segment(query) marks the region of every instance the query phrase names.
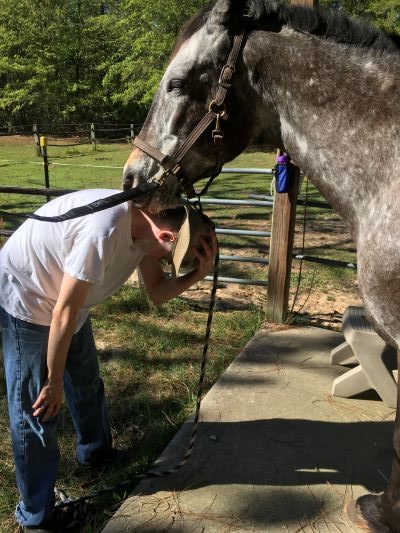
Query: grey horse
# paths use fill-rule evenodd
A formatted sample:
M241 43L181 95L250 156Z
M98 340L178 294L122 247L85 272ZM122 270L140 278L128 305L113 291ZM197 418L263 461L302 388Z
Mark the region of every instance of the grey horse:
M137 143L124 168L124 185L125 189L157 180L160 186L153 195L149 208L155 211L173 204L183 188L182 183L191 184L206 176L216 174L221 164L234 158L252 141L261 135L271 144L285 149L345 221L357 246L359 284L366 310L376 329L385 340L399 350L400 344L400 246L398 234L400 227L400 39L350 20L341 12L326 12L264 0L218 0L214 6L203 9L183 28ZM384 494L364 496L350 506L349 513L354 522L371 533L400 532L400 409L398 405L394 437L395 454L391 476ZM209 122L177 162L173 156L206 114L215 114L216 124ZM223 68L232 49L234 36L244 34L231 74L225 80ZM218 91L224 92L223 104L210 104ZM214 133L219 131L217 144Z

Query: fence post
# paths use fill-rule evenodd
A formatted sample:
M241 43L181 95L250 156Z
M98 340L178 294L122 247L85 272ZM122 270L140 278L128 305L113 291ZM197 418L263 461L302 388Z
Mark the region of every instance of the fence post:
M131 143L133 143L135 136L134 128L134 124L130 124L130 133Z
M277 322L283 322L287 316L290 283L295 223L298 192L300 180L300 169L291 163L293 167L293 174L294 178L288 193L276 193L275 196L272 220L272 233L270 245L268 276L267 305L266 313L268 319Z
M93 150L95 151L96 149L96 140L95 131L95 127L94 123L91 124L90 133L90 137L92 145Z
M34 124L33 127L33 133L35 141L37 154L38 157L42 157L42 152L40 144L40 136L37 124Z
M298 192L300 180L300 169L294 165L294 180L288 193L276 193L273 212L272 233L270 247L269 265L268 274L267 317L272 320L278 322L284 321L287 316L290 282L293 246L296 211ZM289 4L296 5L300 5L313 8L318 8L319 4L319 0L291 0Z
M45 186L48 190L50 188L49 173L49 167L47 149L47 137L41 136L40 139L40 145L43 157L43 163L45 182ZM48 195L46 195L47 201L48 201L52 198Z

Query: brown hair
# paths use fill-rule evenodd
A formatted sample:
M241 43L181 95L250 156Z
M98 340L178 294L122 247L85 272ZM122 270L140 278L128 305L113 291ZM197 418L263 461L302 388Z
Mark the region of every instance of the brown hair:
M159 226L166 226L175 233L178 233L182 225L185 215L185 210L183 206L177 206L179 207L164 210L152 216L153 221Z

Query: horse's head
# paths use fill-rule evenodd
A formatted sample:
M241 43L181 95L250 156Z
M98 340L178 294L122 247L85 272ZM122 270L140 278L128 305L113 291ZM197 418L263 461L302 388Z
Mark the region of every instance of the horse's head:
M216 173L223 163L232 159L242 151L257 133L254 126L261 121L255 119L260 99L243 53L246 46L246 0L218 0L213 8L204 8L186 25L177 41L170 62L162 79L148 116L138 138L136 147L132 152L124 168L124 190L136 186L144 186L148 181L160 179L161 184L154 194L150 207L152 212L175 204L183 189L176 176L181 177L189 184ZM227 63L234 46L234 36L244 33L244 39L233 52L237 54L232 81L220 84L222 69ZM164 158L177 153L199 123L208 114L205 130L193 141L186 155L179 154L179 161ZM214 99L220 100L223 92L223 103L211 104ZM164 171L172 168L176 174Z

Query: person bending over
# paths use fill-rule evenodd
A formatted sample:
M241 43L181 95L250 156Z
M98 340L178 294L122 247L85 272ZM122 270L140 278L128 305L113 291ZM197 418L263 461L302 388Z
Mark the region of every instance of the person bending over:
M77 436L76 456L80 465L99 465L109 462L114 452L103 383L99 375L99 366L88 309L100 303L119 289L135 269L139 268L150 299L156 304L161 304L175 297L206 276L211 269L216 252L216 237L210 221L188 204L152 215L127 202L113 208L64 222L55 223L27 220L16 230L0 251L0 312L4 361L13 452L20 499L16 509L16 520L25 529L66 530L73 520L67 511L54 507L54 491L59 461L59 452L56 434L57 420L64 393ZM51 201L36 212L40 215L53 216L118 192L107 189L92 189L69 194ZM166 276L160 263L161 259L169 259L176 275L183 264L191 271L183 276Z

